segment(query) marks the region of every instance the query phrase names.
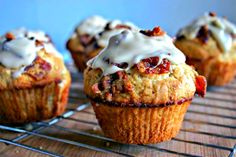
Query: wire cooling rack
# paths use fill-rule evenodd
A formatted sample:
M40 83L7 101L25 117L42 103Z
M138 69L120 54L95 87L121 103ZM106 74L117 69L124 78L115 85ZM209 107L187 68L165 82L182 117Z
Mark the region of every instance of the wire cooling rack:
M109 138L103 136L101 131L98 125L92 109L82 92L82 76L72 71L73 81L69 98L68 108L64 114L51 120L29 124L25 126L12 126L0 125L0 155L15 156L35 156L53 156L57 157L62 156L187 156L191 157L200 156L225 156L234 157L236 150L236 80L230 84L222 88L210 88L205 99L195 98L189 108L184 120L183 125L178 136L169 141L158 144L144 145L129 145L116 142Z

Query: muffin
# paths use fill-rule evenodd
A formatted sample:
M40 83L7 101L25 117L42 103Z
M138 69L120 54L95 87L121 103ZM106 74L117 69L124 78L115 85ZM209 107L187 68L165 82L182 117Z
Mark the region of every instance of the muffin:
M123 31L127 29L138 30L138 27L137 27L133 24L129 22L122 22L118 20L109 21L99 16L93 16L88 18L81 22L77 28L76 28L74 33L67 43L67 48L71 53L73 59L76 66L80 72L83 72L86 67L86 64L88 60L96 56L107 44L110 37Z
M236 26L230 22L224 17L217 17L215 13L210 13L202 16L198 18L194 21L179 31L175 43L176 47L180 49L187 57L186 62L188 64L193 65L200 74L205 76L209 85L218 86L222 86L228 83L233 80L235 75L236 61Z
M41 37L44 35L39 36L39 33L23 30L13 30L0 37L0 110L0 123L4 123L19 124L45 120L61 114L65 110L71 80L69 72L66 68L62 59L57 52L53 51L54 47L50 41L44 41ZM48 43L50 49L46 48ZM49 39L47 36L44 37Z
M84 72L84 91L90 100L99 123L105 135L115 140L123 143L140 144L156 143L169 140L177 135L181 126L185 113L195 93L204 96L206 89L206 81L204 77L199 75L192 67L185 64L185 57L183 53L175 47L170 37L158 27L151 30L137 32L126 30L110 38L109 43L96 57L88 61L88 66Z

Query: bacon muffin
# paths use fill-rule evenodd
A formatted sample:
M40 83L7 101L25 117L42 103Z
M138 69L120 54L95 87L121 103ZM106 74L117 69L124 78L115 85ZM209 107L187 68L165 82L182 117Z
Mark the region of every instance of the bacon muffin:
M138 28L133 24L129 22L126 22L122 23L121 21L117 20L109 21L99 16L93 16L88 18L81 22L77 28L76 28L74 33L67 43L67 48L71 53L73 59L76 66L80 72L83 72L86 67L86 62L90 59L96 56L107 44L110 37L121 32L126 29L128 29L137 30Z
M84 91L90 100L99 123L105 135L123 143L143 144L156 143L168 140L176 136L180 128L186 111L195 93L204 96L206 89L206 82L204 77L199 75L192 67L185 64L185 57L182 52L177 49L174 45L171 38L162 31L159 26L150 31L145 31L135 32L128 30L112 37L104 50L98 55L88 62L88 66L84 73Z
M176 47L180 49L187 57L186 63L194 66L198 72L206 77L209 85L222 86L228 83L233 79L235 75L236 61L236 26L229 22L226 18L218 17L213 13L209 13L202 16L197 19L190 24L179 31L175 43Z
M64 64L63 60L60 56L60 54L55 51L56 50L46 35L38 32L28 31L20 29L22 30L17 30L11 31L0 37L0 123L5 123L18 124L39 121L49 119L62 113L66 107L68 94L71 81L70 75Z

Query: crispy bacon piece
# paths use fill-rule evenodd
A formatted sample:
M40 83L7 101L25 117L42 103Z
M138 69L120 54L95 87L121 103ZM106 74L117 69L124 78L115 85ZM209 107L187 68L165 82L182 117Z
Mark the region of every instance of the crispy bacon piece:
M44 44L44 42L39 40L36 40L35 43L36 46L43 46Z
M161 29L162 28L158 26L158 27L153 28L153 30L142 30L139 32L145 34L143 35L152 36L161 36L165 34L165 32Z
M118 29L122 29L123 28L131 30L131 27L126 25L120 24L118 24L118 26L117 24L115 28Z
M209 16L215 17L216 15L216 13L214 12L209 12Z
M92 91L97 94L102 92L100 91L98 83L95 83L92 87Z
M170 68L170 63L167 59L163 59L162 63L157 66L157 65L159 61L159 57L149 57L151 58L144 59L139 63L137 65L138 70L142 73L151 74L161 74L169 72Z
M112 93L106 92L105 95L105 99L108 101L112 101Z
M207 42L209 38L209 30L207 26L208 25L205 25L201 27L197 35L197 37L203 44L207 43Z
M206 93L206 89L207 85L206 78L204 76L198 75L200 76L197 76L195 81L196 91L195 93L202 97L204 97Z
M13 34L9 32L7 33L6 33L5 37L7 41L9 41L15 39L15 38L14 34Z
M52 69L51 64L44 60L40 57L38 56L31 65L27 66L25 69L25 73L29 75L34 78L34 79L39 80L43 79L50 71Z
M105 89L106 89L110 88L111 84L111 80L109 76L105 76L102 80L102 88Z

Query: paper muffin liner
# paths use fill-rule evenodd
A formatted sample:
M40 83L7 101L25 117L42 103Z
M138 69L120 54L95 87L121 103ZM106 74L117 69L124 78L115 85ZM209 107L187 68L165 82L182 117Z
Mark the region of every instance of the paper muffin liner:
M55 82L41 86L23 89L18 89L4 90L0 92L0 123L9 123L13 124L26 123L44 120L49 119L55 116L59 115L64 112L67 103L67 99L69 91L70 81L66 81L68 82L62 87L57 83Z
M177 135L181 127L184 116L191 101L188 101L181 104L172 105L164 107L145 107L141 108L137 107L119 107L111 106L106 104L98 103L91 101L92 105L99 123L104 133L104 135L122 143L137 144L144 144L157 143L169 140Z

